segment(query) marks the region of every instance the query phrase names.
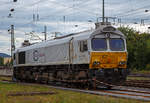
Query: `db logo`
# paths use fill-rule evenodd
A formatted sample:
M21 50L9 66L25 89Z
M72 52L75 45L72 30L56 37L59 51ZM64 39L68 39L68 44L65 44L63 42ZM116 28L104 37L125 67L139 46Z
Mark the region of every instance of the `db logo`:
M36 49L33 53L33 59L34 61L38 61L39 57L39 54L37 50Z

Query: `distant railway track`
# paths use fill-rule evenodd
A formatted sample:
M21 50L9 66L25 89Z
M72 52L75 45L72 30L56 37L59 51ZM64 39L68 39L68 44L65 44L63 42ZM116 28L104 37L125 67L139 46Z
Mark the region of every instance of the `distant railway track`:
M11 69L13 67L1 66L0 65L0 69Z
M150 80L129 80L127 81L122 85L127 86L135 87L146 88L150 88Z
M141 74L137 73L137 74L134 73L127 76L132 77L141 77L150 78L150 74Z
M12 77L12 75L0 75L0 77Z

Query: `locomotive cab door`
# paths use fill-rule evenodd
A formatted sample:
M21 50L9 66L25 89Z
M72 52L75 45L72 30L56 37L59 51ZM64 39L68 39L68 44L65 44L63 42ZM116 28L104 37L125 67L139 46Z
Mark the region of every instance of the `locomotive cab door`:
M73 64L74 54L74 49L73 42L73 38L71 38L71 40L69 42L69 64Z

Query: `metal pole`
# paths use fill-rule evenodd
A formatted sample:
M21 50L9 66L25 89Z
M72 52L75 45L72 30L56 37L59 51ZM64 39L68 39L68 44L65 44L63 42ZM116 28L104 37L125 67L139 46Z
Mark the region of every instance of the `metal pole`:
M114 26L116 21L115 19L117 18L113 18Z
M107 16L106 19L106 23L107 23L109 18Z
M64 15L63 18L64 24L66 21L66 17Z
M122 21L120 17L120 28L121 26Z
M39 21L39 14L37 14L37 21Z
M11 56L12 58L12 53L15 49L15 45L14 32L14 25L11 25Z
M143 22L143 19L141 19L141 26Z
M66 30L66 22L65 24L66 20L66 16L63 16L64 28L64 32L66 32L65 28Z
M33 22L35 22L35 14L33 14Z
M103 21L102 21L104 24L105 20L105 5L104 0L103 0L102 7L102 13Z
M44 35L46 41L47 39L47 26L44 26Z

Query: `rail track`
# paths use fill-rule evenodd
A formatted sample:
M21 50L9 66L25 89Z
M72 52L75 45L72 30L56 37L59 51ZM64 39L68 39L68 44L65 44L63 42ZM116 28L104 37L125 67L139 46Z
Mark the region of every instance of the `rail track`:
M135 87L146 88L150 88L150 80L128 80L122 85L127 86Z
M50 87L63 90L68 90L78 92L93 94L98 95L110 96L115 97L124 98L133 99L145 101L150 101L150 81L148 80L127 80L126 83L122 84L124 85L118 86L114 86L115 88L108 90L109 89L104 89L86 90L82 89L70 88L62 87L55 85L57 86L53 86L44 84L26 83L21 83L17 82L20 84L27 85L42 85L48 87ZM136 87L145 88L149 88L148 91L137 89L128 89L128 87ZM12 82L10 81L5 80L2 82L14 83L16 82Z
M123 84L117 86L123 86L134 87L145 88L149 88L150 90L150 80L128 80ZM9 75L0 75L0 77L12 77ZM99 84L103 84L105 83L101 83L103 82L95 81ZM115 85L110 85L110 87L113 87L117 85ZM107 86L109 86L109 84L105 84ZM4 79L3 81L8 81ZM82 82L82 81L81 80L81 82Z
M149 92L145 91L138 90L126 89L127 88L121 89L122 88L118 89L114 89L108 90L103 89L91 90L83 90L79 89L67 88L61 87L49 86L57 89L65 90L69 90L69 91L71 90L72 91L85 93L97 95L109 96L113 97L131 99L139 100L144 101L150 101L150 90Z
M150 89L147 91L136 89L129 89L125 87L121 87L119 86L114 88L110 90L106 89L102 89L90 90L81 89L71 88L62 87L58 86L54 86L43 84L27 83L19 83L17 84L32 86L38 85L48 87L57 89L62 90L64 90L76 92L84 93L96 95L107 96L121 98L129 99L133 99L143 101L150 101ZM5 82L10 83L14 83L16 82L2 81Z

